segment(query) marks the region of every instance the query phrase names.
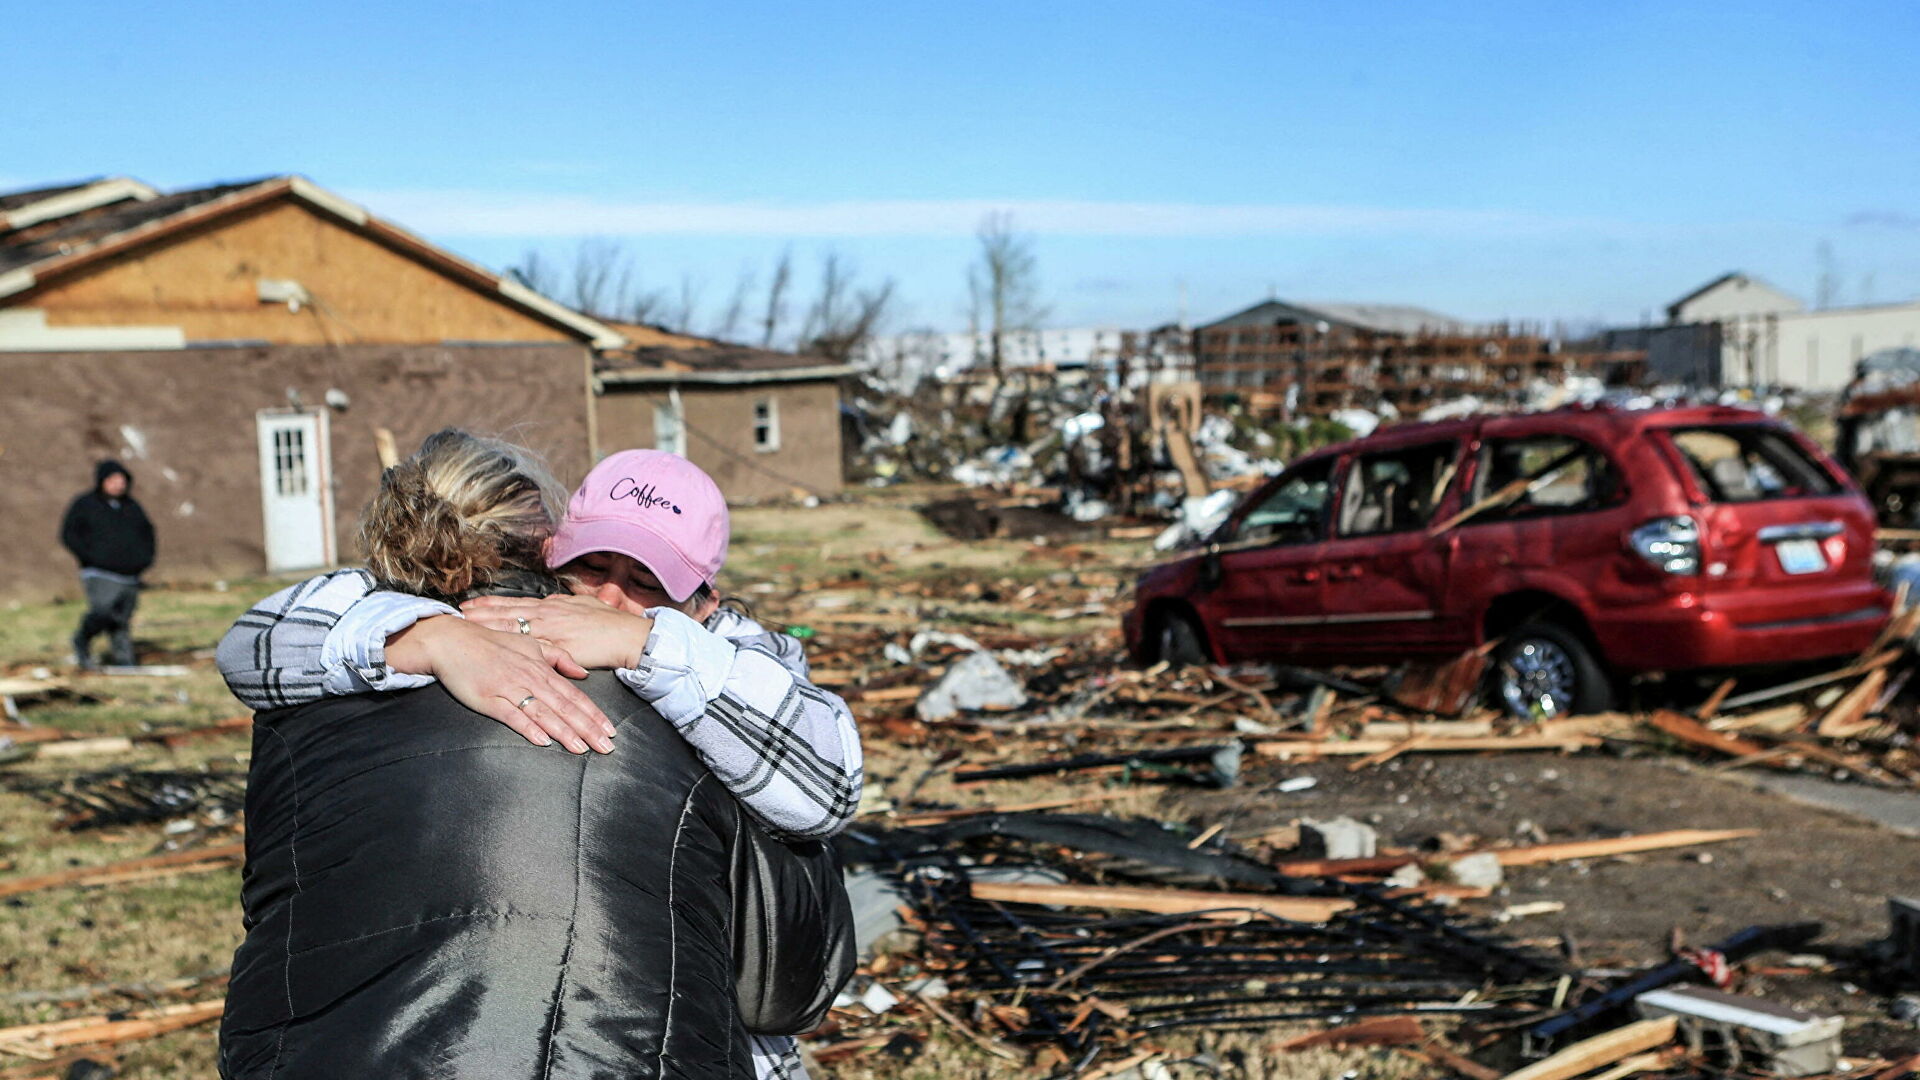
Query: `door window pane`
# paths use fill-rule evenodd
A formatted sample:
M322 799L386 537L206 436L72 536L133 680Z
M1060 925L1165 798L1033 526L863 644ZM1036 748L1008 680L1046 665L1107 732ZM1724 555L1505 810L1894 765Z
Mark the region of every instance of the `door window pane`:
M1474 521L1512 520L1552 514L1578 513L1610 505L1619 489L1610 461L1590 444L1568 436L1544 435L1532 437L1490 440L1483 452L1473 497L1476 502L1498 494L1507 496L1503 502L1481 512Z
M1451 441L1361 456L1352 465L1342 498L1340 532L1342 536L1378 535L1421 529L1428 524L1456 469L1457 445Z
M309 493L304 430L283 428L273 431L275 492L282 496L300 496Z
M1305 467L1288 476L1242 519L1235 539L1239 541L1265 541L1277 544L1310 542L1320 537L1331 501L1331 460Z

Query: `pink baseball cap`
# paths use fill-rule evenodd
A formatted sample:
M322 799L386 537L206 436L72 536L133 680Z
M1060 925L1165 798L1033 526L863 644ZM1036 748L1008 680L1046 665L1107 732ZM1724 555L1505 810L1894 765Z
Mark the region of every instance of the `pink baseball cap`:
M719 487L705 472L684 457L662 450L627 450L610 455L593 468L571 498L566 515L556 531L547 560L555 569L585 554L604 551L628 555L653 572L674 602L686 601L702 583L711 585L727 556L731 520Z

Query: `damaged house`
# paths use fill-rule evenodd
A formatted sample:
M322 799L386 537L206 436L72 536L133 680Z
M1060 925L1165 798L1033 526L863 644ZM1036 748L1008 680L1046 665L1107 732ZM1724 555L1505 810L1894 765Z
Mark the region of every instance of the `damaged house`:
M166 192L124 177L0 195L0 469L0 512L11 557L0 571L0 594L71 591L72 562L55 539L61 512L103 456L125 459L160 537L160 579L297 570L351 561L356 513L379 481L379 443L388 436L403 454L431 431L454 424L515 439L545 454L559 477L578 477L594 458L590 385L595 352L627 345L621 333L440 248L295 175Z

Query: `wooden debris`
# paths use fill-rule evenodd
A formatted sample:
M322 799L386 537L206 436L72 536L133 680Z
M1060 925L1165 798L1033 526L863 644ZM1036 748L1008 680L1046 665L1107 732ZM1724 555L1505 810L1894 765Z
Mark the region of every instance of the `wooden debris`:
M176 874L202 872L229 868L245 858L244 842L234 842L218 846L192 849L91 867L76 868L49 874L0 880L0 898L56 887L102 885Z
M1422 753L1506 751L1553 751L1570 752L1598 747L1602 742L1597 736L1570 734L1560 736L1536 735L1434 738L1402 750ZM1395 748L1408 740L1370 739L1363 738L1350 740L1270 740L1256 743L1253 748L1258 754L1283 760L1310 760L1330 756L1362 756L1378 754Z
M68 1047L112 1044L150 1038L216 1019L224 1013L225 997L213 1001L172 1005L124 1013L115 1013L0 1029L0 1052L23 1056L47 1058Z
M1142 887L1070 885L977 881L970 884L973 897L989 901L1143 911L1161 914L1199 914L1226 919L1244 918L1247 910L1260 911L1289 921L1319 923L1355 906L1352 901L1341 899L1279 896L1267 894L1213 892Z
M1759 753L1767 749L1760 744L1716 731L1689 717L1666 710L1657 710L1648 716L1648 724L1687 744L1708 749L1734 757L1743 757Z
M1502 1080L1570 1080L1672 1041L1677 1031L1677 1018L1666 1017L1658 1019L1637 1021L1574 1044L1538 1062L1506 1075Z
M95 737L46 741L36 745L36 757L44 758L65 757L85 757L130 752L134 747L133 739L122 736Z
M1425 1041L1426 1033L1418 1018L1411 1016L1386 1016L1367 1019L1292 1038L1279 1044L1276 1049L1282 1052L1295 1052L1316 1048L1344 1048L1358 1046L1397 1046L1416 1045Z
M1695 713L1696 718L1704 722L1712 719L1735 687L1737 681L1731 677L1722 681Z
M1876 726L1877 722L1867 716L1889 678L1886 668L1879 668L1870 672L1835 703L1820 720L1815 728L1816 733L1824 738L1844 739L1854 737Z
M1728 841L1759 835L1759 830L1706 830L1684 829L1597 840L1564 842L1509 848L1491 848L1453 854L1448 857L1456 859L1465 855L1487 853L1495 855L1503 866L1525 866L1581 859L1605 857ZM1349 874L1385 874L1406 865L1422 861L1420 856L1407 853L1364 858L1287 860L1276 864L1276 870L1289 875L1322 876Z

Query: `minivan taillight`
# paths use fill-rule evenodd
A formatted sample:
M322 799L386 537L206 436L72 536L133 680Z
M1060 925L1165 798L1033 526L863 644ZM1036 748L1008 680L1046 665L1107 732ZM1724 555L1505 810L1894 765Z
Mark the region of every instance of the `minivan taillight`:
M1634 550L1656 568L1673 575L1694 575L1699 573L1701 562L1700 530L1696 521L1687 515L1655 519L1640 526L1630 534L1630 544Z

